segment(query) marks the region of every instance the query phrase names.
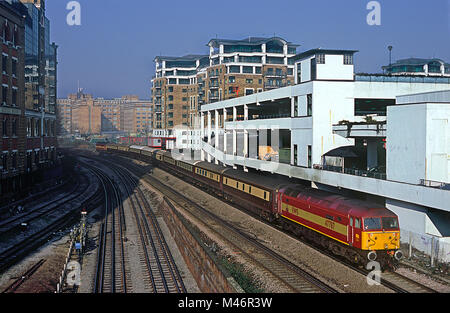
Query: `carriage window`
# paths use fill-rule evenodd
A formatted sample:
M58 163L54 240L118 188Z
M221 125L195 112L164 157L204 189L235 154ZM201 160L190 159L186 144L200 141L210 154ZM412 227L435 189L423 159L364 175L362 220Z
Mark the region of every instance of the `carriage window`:
M267 192L264 192L264 199L268 198L267 197Z
M249 193L251 193L251 186L249 186Z
M350 217L350 221L349 225L352 226L353 224L353 219L354 218Z
M245 191L245 184L242 185L242 190Z
M239 184L240 183L236 182L236 188L239 188Z

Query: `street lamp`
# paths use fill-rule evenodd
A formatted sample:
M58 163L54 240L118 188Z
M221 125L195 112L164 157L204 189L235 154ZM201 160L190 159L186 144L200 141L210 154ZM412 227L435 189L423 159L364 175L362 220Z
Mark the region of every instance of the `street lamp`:
M392 63L391 60L391 52L393 47L390 45L389 47L388 45L389 55L389 65L390 67Z

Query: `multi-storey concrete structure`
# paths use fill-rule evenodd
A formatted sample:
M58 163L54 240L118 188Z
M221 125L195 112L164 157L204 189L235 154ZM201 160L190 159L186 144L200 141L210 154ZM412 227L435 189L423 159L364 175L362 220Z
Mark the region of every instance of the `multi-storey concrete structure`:
M295 85L233 99L207 104L201 107L202 120L202 157L207 160L249 171L256 170L288 176L311 182L315 187L355 196L366 197L385 203L387 207L399 213L404 241L408 240L409 232L415 232L419 238L436 238L441 246L440 258L448 261L450 224L449 225L450 193L447 189L450 175L448 135L449 112L446 108L446 100L434 93L407 97L401 95L450 90L450 77L430 77L354 74L353 56L356 50L337 50L315 49L295 55ZM421 242L413 242L417 248Z

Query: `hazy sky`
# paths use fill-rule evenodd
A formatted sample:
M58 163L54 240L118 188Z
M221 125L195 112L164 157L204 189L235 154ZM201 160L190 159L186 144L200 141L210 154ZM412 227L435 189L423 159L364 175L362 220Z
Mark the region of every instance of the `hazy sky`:
M393 45L392 60L411 57L431 58L435 57L450 62L450 0L379 0L381 7L381 26L370 26L365 22L370 11L366 9L369 0L314 0L270 1L262 0L192 1L114 0L79 0L81 7L81 26L69 26L66 22L68 0L46 0L47 14L50 20L52 40L59 45L58 97L62 98L76 91L78 79L85 91L97 97L111 98L133 93L143 98L150 98L150 80L154 72L153 58L158 55L180 56L187 54L208 54L210 49L206 45L211 38L242 39L249 36L262 37L275 35L300 45L298 53L315 47L360 50L355 56L355 71L360 72L381 72L381 67L389 62L387 46Z

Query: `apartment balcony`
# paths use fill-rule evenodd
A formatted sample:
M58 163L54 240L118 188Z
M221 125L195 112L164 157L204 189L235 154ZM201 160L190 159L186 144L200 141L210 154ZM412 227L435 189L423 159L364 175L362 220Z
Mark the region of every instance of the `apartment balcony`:
M219 73L217 72L218 73L214 72L210 72L212 73L208 73L208 77L211 78L218 78L219 77Z
M269 90L285 87L289 86L285 83L278 84L264 83L264 86L265 90Z
M219 88L219 84L218 83L214 83L209 85L209 89L218 89Z
M264 72L264 76L267 77L282 78L286 78L287 76L287 74L282 72L281 73L273 72L266 72L268 71Z

